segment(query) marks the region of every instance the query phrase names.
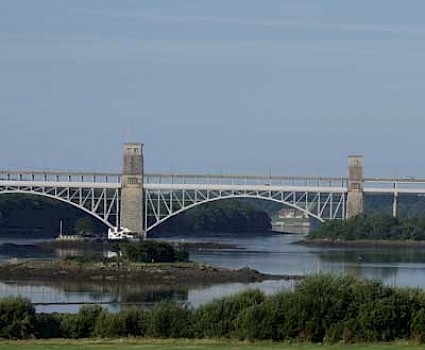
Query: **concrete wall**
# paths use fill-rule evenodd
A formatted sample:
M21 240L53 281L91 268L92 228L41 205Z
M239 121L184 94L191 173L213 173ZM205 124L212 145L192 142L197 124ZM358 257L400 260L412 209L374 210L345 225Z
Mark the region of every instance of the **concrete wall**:
M126 227L132 232L138 235L144 235L144 216L143 187L143 145L139 143L126 143L124 146L123 171L122 178L122 185L120 219L121 227Z

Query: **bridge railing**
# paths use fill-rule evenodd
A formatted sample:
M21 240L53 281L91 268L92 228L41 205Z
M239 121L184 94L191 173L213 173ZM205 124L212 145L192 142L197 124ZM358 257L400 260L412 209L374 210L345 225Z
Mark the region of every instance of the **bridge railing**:
M425 179L405 178L387 178L369 177L364 179L364 188L365 192L384 193L392 193L421 194L425 193Z
M113 184L121 183L121 174L97 172L92 173L84 172L47 171L27 171L5 170L0 170L0 181L15 181L38 182L58 182L65 183L63 182L90 183L115 183Z
M153 185L156 184L177 184L208 185L230 185L235 186L239 185L244 186L306 186L329 187L338 187L345 188L347 185L347 178L317 177L305 177L283 176L248 176L226 175L204 174L166 174L159 173L155 174L144 174L144 183Z

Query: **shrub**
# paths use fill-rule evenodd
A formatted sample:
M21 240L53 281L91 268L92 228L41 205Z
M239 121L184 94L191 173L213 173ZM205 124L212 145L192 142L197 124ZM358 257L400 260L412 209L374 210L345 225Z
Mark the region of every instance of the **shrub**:
M61 323L63 316L62 314L54 313L51 314L47 313L36 314L36 323L37 327L36 332L36 337L44 339L51 338L59 338L63 337L61 327Z
M10 339L20 339L33 337L35 333L36 325L35 310L29 300L21 297L11 297L7 298L0 299L0 337Z
M190 310L174 301L166 301L158 304L153 308L147 332L149 336L157 338L184 338L192 336L191 323L191 314Z
M395 339L410 337L411 325L411 320L413 315L414 303L408 299L408 294L395 289L392 295L384 298L372 300L368 303L365 303L360 306L357 321L357 334L362 340L371 341L391 341ZM418 328L414 330L419 331Z
M266 301L260 304L255 304L248 308L242 310L234 321L233 323L234 335L240 339L255 340L264 340L269 339L276 340L280 339L278 328L283 322L284 314L280 313L279 306L276 298L268 298Z
M199 337L230 337L234 335L234 323L240 312L254 305L257 305L264 301L264 296L259 290L250 290L231 296L215 300L198 309L195 314L195 335Z
M151 313L145 309L136 307L134 307L121 311L120 314L124 321L124 325L123 335L138 336L143 336L146 334L150 321Z
M172 245L166 242L161 242L149 240L145 240L137 243L124 243L119 245L119 249L123 254L125 258L133 262L142 262L146 263L155 262L165 262L188 261L188 253L183 251L179 251L175 249Z
M347 321L352 314L351 310L353 298L353 289L357 279L347 276L339 276L317 275L308 277L297 286L294 292L294 301L289 305L288 314L288 320L292 325L292 329L298 329L299 337L304 340L308 340L318 342L322 342L325 336L326 332L334 323Z
M101 307L97 305L90 306L82 306L77 314L65 314L61 322L61 330L64 338L87 338L93 335L97 320L103 311Z
M106 311L102 311L97 318L93 333L94 336L104 338L116 338L125 335L125 321L121 314L114 314Z
M425 309L423 308L419 310L413 315L410 327L411 334L411 338L417 343L422 344L425 340Z

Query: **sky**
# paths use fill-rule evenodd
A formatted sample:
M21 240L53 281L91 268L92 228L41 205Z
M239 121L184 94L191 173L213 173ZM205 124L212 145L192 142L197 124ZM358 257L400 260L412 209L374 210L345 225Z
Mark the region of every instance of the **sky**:
M406 176L425 177L425 0L63 0L0 0L0 169L48 169L120 172L122 165L123 142L143 142L146 172L247 174L346 176L348 154L364 155L366 176Z

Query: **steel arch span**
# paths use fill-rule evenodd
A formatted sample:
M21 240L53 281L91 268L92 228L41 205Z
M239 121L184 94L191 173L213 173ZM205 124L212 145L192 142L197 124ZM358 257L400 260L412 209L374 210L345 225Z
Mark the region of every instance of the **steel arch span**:
M119 193L118 189L112 192L104 190L98 191L94 189L73 188L61 189L56 188L40 190L28 189L8 189L0 188L0 195L15 194L23 194L32 195L54 199L73 206L92 216L110 228L116 227L119 213Z
M145 190L145 222L146 232L148 232L170 218L197 206L207 203L234 198L248 198L271 201L282 204L303 212L307 216L316 219L321 222L331 219L345 219L346 193L342 191L337 193L333 192L325 193L312 192L254 191L243 191L243 193L236 191L225 191L191 190L170 191L158 190Z

